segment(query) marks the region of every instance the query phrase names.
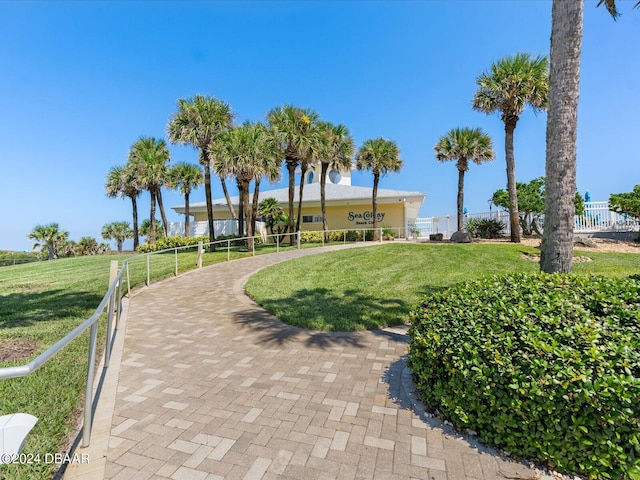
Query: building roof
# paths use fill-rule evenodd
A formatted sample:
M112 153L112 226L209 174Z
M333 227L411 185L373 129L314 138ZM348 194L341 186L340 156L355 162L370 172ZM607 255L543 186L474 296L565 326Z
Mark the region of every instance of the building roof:
M325 186L325 196L327 205L344 205L358 203L370 202L372 198L372 187L334 184L328 182ZM402 201L409 202L418 202L422 204L426 195L418 192L383 189L378 189L377 196L378 203L386 203ZM320 183L312 183L304 185L303 194L303 201L305 205L320 204ZM274 190L260 190L259 201L269 198L275 198L280 204L288 204L288 187ZM190 203L190 213L206 208L206 202ZM213 200L214 207L228 207L224 197ZM179 213L184 213L184 205L170 208ZM230 198L233 205L238 205L239 199L237 195ZM296 185L294 200L298 201L299 186Z

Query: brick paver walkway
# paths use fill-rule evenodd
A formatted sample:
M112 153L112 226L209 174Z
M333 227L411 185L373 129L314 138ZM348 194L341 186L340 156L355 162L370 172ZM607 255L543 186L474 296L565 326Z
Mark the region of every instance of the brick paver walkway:
M92 437L92 447L105 447L106 460L93 457L92 477L116 480L160 478L179 480L250 479L401 479L458 480L520 478L533 479L537 473L520 464L509 462L452 434L435 419L429 419L414 398L410 373L405 369L407 338L402 331L374 331L345 334L310 332L285 325L264 312L243 294L243 285L253 272L283 260L319 252L315 249L260 256L212 266L155 284L136 293L129 304L125 340L113 411L101 416L111 419L106 440ZM65 478L91 478L77 465L67 471Z

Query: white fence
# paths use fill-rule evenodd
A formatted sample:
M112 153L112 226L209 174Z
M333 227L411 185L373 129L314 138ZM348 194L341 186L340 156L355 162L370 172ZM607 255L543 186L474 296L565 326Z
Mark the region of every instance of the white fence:
M628 232L640 230L640 220L613 212L609 208L608 202L585 202L585 214L575 217L574 233L581 234L589 234L601 232ZM442 217L418 218L414 225L414 231L418 234L418 238L428 238L430 234L442 233L444 238L449 238L457 229L457 219L456 214ZM492 218L505 224L504 235L510 235L509 212L500 209L488 212L470 213L464 215L464 222L472 218ZM544 215L539 215L536 219L538 225L542 229L544 225Z
M226 220L214 220L214 231L216 236L222 235L226 236L236 234L238 233L238 224L237 220L230 219ZM209 235L208 221L191 221L189 226L190 228L190 237ZM168 236L184 235L185 223L183 222L168 222ZM266 227L264 222L256 222L256 234L262 235L266 235Z

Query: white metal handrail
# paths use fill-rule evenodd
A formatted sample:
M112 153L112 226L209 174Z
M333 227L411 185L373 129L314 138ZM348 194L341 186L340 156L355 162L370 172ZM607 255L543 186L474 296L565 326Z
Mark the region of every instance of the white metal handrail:
M29 375L36 371L89 328L90 332L88 359L87 377L83 415L82 446L89 447L93 417L93 392L96 360L98 325L101 314L107 309L107 328L104 357L104 369L108 368L110 360L112 343L118 328L121 308L122 294L122 285L126 277L127 287L127 294L131 293L129 264L132 260L140 258L140 254L123 260L119 269L116 261L112 262L109 288L92 315L57 342L28 363L23 365L0 368L0 380L24 377ZM202 242L196 245L170 248L158 251L146 253L147 278L146 285L150 284L151 280L150 255L172 252L176 255L175 266L175 275L178 275L178 265L177 254L179 250L198 248L198 256L197 267L202 267L202 256L205 246L222 246L226 243L227 251L227 261L230 260L231 243L239 241L256 240L256 237L244 237L214 241L206 244ZM316 232L320 234L324 246L324 233L343 232L343 242L347 243L347 234L354 231L362 232L362 241L366 241L366 232L374 230L370 228L360 228L358 229L349 229L284 233L261 236L257 238L263 241L270 237L275 237L276 251L280 250L280 238L294 236L297 249L301 248L301 236L305 233ZM382 241L382 233L386 230L397 232L399 236L403 235L404 227L379 227L379 240ZM255 241L251 242L252 255L255 255Z

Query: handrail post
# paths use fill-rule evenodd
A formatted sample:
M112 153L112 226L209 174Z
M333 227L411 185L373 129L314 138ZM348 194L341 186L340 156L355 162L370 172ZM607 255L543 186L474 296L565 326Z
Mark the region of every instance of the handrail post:
M299 230L297 233L297 249L300 249L301 247L301 233Z
M174 251L175 251L175 276L178 276L178 248L176 247Z
M82 447L88 447L90 443L92 421L93 387L93 383L95 371L95 361L97 341L97 321L91 325L90 334L90 338L88 358L87 381L86 383L84 413L82 441Z
M227 240L227 260L229 263L230 259L230 240Z
M197 268L202 268L203 248L203 241L199 241L198 244L198 249L197 260L196 264Z
M279 253L279 234L277 234L276 237L276 253Z
M109 366L111 351L111 343L109 340L111 334L113 323L114 308L116 307L114 300L114 295L117 295L117 289L115 289L109 299L108 306L107 326L106 335L105 356L105 360L104 364L105 368ZM115 260L110 262L110 270L108 287L109 289L116 279L118 270L118 261Z
M250 240L252 248L252 256L255 256L255 237L251 238Z
M127 284L127 294L129 297L130 299L131 293L130 276L129 263L130 262L126 261L126 266Z
M383 234L382 236L382 230L383 230L381 226L379 229L379 241L381 244L383 240L382 238Z
M344 230L343 233L343 244L346 244L346 230Z
M325 230L323 230L322 233L322 245L324 248L325 244Z

